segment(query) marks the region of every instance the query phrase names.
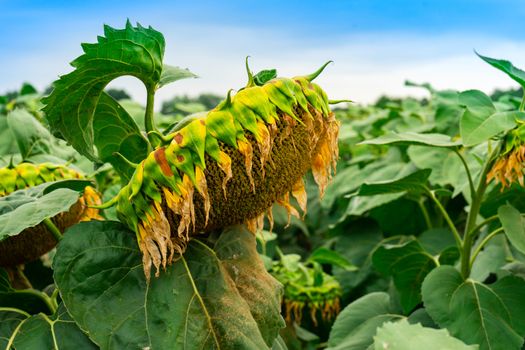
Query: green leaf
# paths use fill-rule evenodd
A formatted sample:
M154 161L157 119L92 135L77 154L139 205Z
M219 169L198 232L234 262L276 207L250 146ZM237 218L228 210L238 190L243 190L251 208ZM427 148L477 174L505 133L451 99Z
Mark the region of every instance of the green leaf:
M0 307L0 347L4 349L44 349L65 350L72 349L85 350L98 349L71 319L64 307L60 306L56 315L51 317L43 314L39 314L31 316L23 311L10 308L6 308Z
M319 336L301 327L294 322L293 327L298 338L304 341L309 342L317 342L320 340Z
M357 195L362 196L371 196L381 194L387 194L403 192L421 192L425 190L425 185L432 171L431 169L424 169L394 180L375 183L364 183L359 189Z
M373 338L376 333L377 328L387 321L402 319L403 316L396 314L391 304L389 294L382 292L378 292L368 294L356 300L344 308L338 316L335 321L330 332L327 350L360 350L365 349L373 343Z
M99 99L104 89L109 82L118 77L128 75L133 76L142 81L147 88L152 91L157 88L160 81L163 68L162 60L164 53L165 43L163 35L150 27L146 28L139 25L135 28L128 22L125 29L118 30L105 25L104 30L105 36L98 37L98 42L94 44L82 44L84 54L80 56L70 64L76 69L70 73L60 77L54 84L54 89L50 95L42 100L46 105L44 109L51 128L53 132L59 134L73 146L79 152L92 160L98 160L94 148L94 117Z
M525 119L525 113L512 111L510 112L498 112L491 101L490 97L478 90L470 90L462 92L459 96L459 104L466 107L460 120L460 132L463 145L468 146L472 146L481 143L502 132L508 131L516 126L516 120L521 120Z
M513 129L517 124L517 120L525 120L525 113L516 111L497 112L492 114L486 118L478 117L467 109L461 118L460 125L463 144L468 147L473 146L486 141L498 134Z
M82 223L70 228L58 247L54 262L54 276L65 304L75 320L102 349L114 348L147 347L154 349L167 349L174 348L197 349L217 347L223 349L245 348L264 349L270 347L284 323L280 315L280 299L282 288L266 271L255 249L255 237L243 227L235 227L225 230L211 249L202 241L192 240L183 256L162 272L159 278L152 277L149 285L145 281L141 255L138 249L134 234L120 223L107 221Z
M334 178L328 186L321 202L322 206L329 210L338 199L347 194L358 189L364 182L375 182L388 180L393 178L406 171L407 169L407 164L399 162L377 161L362 168L356 165L347 167L337 172Z
M439 255L439 256L438 260L440 265L454 265L458 261L460 257L460 252L457 246L452 246L443 250Z
M149 145L134 120L122 106L104 91L100 96L93 121L94 137L94 144L97 148L98 152L98 156L102 162L110 162L124 179L129 180L135 169L131 167L115 154L116 151L132 162L138 163L147 157L149 150Z
M368 278L373 272L371 260L372 252L379 246L382 241L382 232L375 221L368 219L353 220L350 226L343 226L343 233L338 236L333 249L344 256L354 265L360 268L356 271L346 271L335 266L333 270L334 276L340 283L343 289L344 295L350 292Z
M423 134L411 132L398 133L394 132L389 132L377 138L361 142L360 144L379 145L397 144L404 145L421 145L435 147L443 147L450 148L462 145L459 141L453 141L450 136L443 134L431 133Z
M47 183L27 189L14 192L9 195L4 197L0 197L0 241L10 236L15 236L27 228L35 226L42 222L44 219L53 217L59 213L69 210L72 205L78 201L80 195L79 192L86 186L92 183L84 180L67 180Z
M22 158L25 159L33 155L44 153L49 153L52 148L51 143L52 136L44 126L37 121L35 117L25 110L18 108L8 114L7 119L8 126L15 137Z
M499 235L490 240L476 258L471 269L470 278L481 282L487 279L491 273L495 273L502 267L508 263L507 257L509 250L508 242L504 235ZM482 238L480 236L477 241L478 245Z
M458 102L462 107L463 106L476 116L480 118L486 118L496 112L495 108L490 97L481 91L477 90L469 90L461 92L459 95Z
M320 247L313 251L308 258L308 261L316 262L322 264L328 264L340 267L347 271L353 271L358 269L343 256L337 252L324 247Z
M525 254L525 227L523 219L520 212L512 206L508 204L499 207L498 212L498 216L501 222L507 237L511 243L516 249Z
M466 177L466 172L457 154L452 150L448 148L430 148L426 146L421 146L413 145L408 147L407 154L412 162L420 169L432 169L432 172L429 178L430 183L441 186L452 185L456 184L461 177Z
M9 350L8 344L9 344L11 336L14 332L19 324L30 316L29 314L21 310L14 309L12 308L0 307L0 348L4 349Z
M350 202L347 208L346 215L341 219L344 219L348 216L360 216L369 211L375 208L380 207L388 203L390 203L404 196L406 194L401 192L402 193L392 193L388 194L376 195L369 197L353 197Z
M405 313L409 313L416 306L421 302L421 285L426 275L438 265L436 261L430 254L425 251L417 241L414 239L401 244L386 244L379 247L374 253L372 257L372 261L375 268L383 274L392 276L396 287L400 295L401 304Z
M17 153L18 151L17 143L15 138L8 125L7 120L7 116L0 114L0 157L5 155Z
M467 346L461 341L451 336L448 331L441 329L436 329L424 327L419 324L409 324L407 320L402 320L395 322L386 322L377 330L377 334L374 338L374 350L419 350L423 349L428 350L474 350L478 349L478 345L473 345Z
M522 302L525 298L525 281L518 277L511 276L505 277L490 285L486 285L469 279L464 281L459 272L453 266L441 266L430 273L425 280L422 288L423 300L428 313L438 325L448 329L451 334L468 344L479 344L481 350L489 349L494 350L521 350L525 333L525 326L522 317L525 312L525 306Z
M254 83L258 86L262 86L263 85L267 82L277 77L277 73L276 69L271 69L267 70L263 70L259 72L253 76Z
M4 285L4 290L0 290L0 307L6 307L19 309L31 314L36 314L41 313L50 314L54 311L49 302L49 297L45 294L37 290L31 289L18 290L14 289L9 285Z
M422 247L432 255L437 255L444 250L450 247L456 247L456 242L452 233L449 228L434 228L425 231L418 236L418 240Z
M425 309L426 308L418 308L407 317L407 321L411 324L415 324L419 323L420 324L424 327L437 328L439 328L432 319Z
M166 85L179 80L190 78L198 78L198 76L187 69L182 68L168 65L164 64L163 66L158 88L160 88Z
M479 57L494 67L505 73L512 79L517 82L525 89L525 72L522 70L514 66L510 61L506 60L496 59L481 55L476 52Z

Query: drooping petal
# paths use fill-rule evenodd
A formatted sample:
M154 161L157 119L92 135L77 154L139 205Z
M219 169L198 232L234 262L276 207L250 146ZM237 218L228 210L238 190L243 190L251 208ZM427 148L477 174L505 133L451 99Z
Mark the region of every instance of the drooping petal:
M245 169L252 188L252 191L255 192L255 185L254 180L252 175L253 155L253 149L251 143L247 141L241 140L238 141L239 152L244 156L245 162Z
M298 212L296 208L291 205L289 201L289 193L286 193L283 197L277 200L277 203L286 209L288 218L288 221L286 226L287 228L290 224L292 215L296 217L296 218L300 218L299 212Z
M211 207L211 203L209 193L208 195L208 190L207 183L205 175L203 171L200 167L196 167L196 186L197 190L202 197L204 201L205 221L205 225L203 226L207 226L209 218L209 214Z
M227 191L226 186L228 182L233 176L231 166L232 161L228 154L222 151L221 150L219 158L220 156L220 159L218 165L224 173L224 176L222 184L223 194L224 192L224 197L226 200L227 195Z
M306 214L307 210L307 195L304 182L302 178L300 178L298 182L295 183L292 189L292 195L296 200L297 201L299 206L303 213L303 218Z

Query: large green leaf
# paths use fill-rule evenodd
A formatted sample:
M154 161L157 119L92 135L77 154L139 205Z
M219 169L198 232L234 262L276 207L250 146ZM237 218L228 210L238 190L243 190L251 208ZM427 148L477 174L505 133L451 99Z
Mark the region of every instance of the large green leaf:
M419 324L411 324L406 320L400 320L396 322L386 322L377 330L377 334L374 338L374 350L419 350L423 349L428 350L474 350L478 349L478 345L472 345L468 346L458 339L454 338L444 329L436 329L424 327Z
M98 348L89 339L78 327L68 314L66 309L61 304L55 316L48 316L43 314L39 314L31 316L21 310L0 307L0 348L7 349L38 350L42 349L65 350L73 349L82 350L94 350Z
M5 197L0 197L0 241L10 236L17 235L26 228L35 226L42 222L44 219L53 217L59 213L69 210L72 205L77 201L83 188L91 184L91 181L79 180L66 180L48 183L22 190L16 191Z
M518 120L525 121L525 113L523 112L514 111L496 112L484 119L478 117L467 109L464 113L461 119L461 131L463 143L466 146L473 146L486 141L498 134L502 132L505 132L516 127Z
M379 247L374 253L372 257L372 261L375 268L383 274L392 276L396 287L400 295L401 304L405 313L409 313L416 306L421 302L421 284L428 273L438 266L438 264L434 257L423 249L417 240L414 239L401 244L386 244Z
M425 190L425 185L432 171L431 169L423 169L397 179L375 183L365 183L359 188L358 195L361 196L371 196L381 194L387 194L403 192L421 192Z
M25 159L32 155L43 153L48 153L52 150L51 142L52 136L44 126L37 121L35 117L25 110L21 109L16 109L9 113L7 117L8 126L15 137L22 158Z
M395 310L391 304L389 295L383 292L378 292L365 295L347 306L341 312L336 319L330 332L327 350L362 350L373 344L373 338L376 333L377 328L387 321L402 319L403 316L396 314Z
M479 344L481 350L518 350L522 347L525 334L525 326L522 317L525 312L525 281L519 277L507 276L490 285L486 285L470 279L464 281L459 273L453 266L441 266L430 273L424 281L422 289L423 300L428 313L439 326L447 328L452 335L462 340L467 344Z
M525 112L509 111L498 112L489 97L479 90L470 90L462 92L459 96L459 103L466 108L460 120L460 131L463 145L468 146L472 146L486 141L492 137L502 132L508 131L516 126L516 120L521 120L525 119Z
M453 141L450 136L442 134L431 133L423 134L411 132L398 133L394 132L390 132L377 138L361 142L360 144L364 144L385 145L390 144L413 145L421 145L435 147L448 147L446 148L456 147L462 144L458 141Z
M234 227L224 231L212 249L200 241L194 240L190 242L184 255L148 284L145 279L140 252L137 247L134 234L118 222L91 222L79 224L71 228L58 247L54 262L54 276L64 301L74 319L102 349L148 347L155 349L183 348L188 349L216 348L227 349L269 349L284 323L280 315L281 287L266 271L255 249L255 237L243 227Z
M114 154L118 152L132 162L137 163L145 159L148 153L148 142L141 133L134 120L122 106L109 95L104 92L100 95L93 120L94 138L94 144L97 148L99 157L101 161L111 163L113 166L124 178L129 180L134 170L119 157Z
M70 143L82 154L93 160L98 159L94 149L94 128L93 124L98 102L103 90L109 82L118 77L128 75L133 76L141 80L150 92L154 91L160 83L163 69L163 59L165 44L163 35L150 27L146 28L138 25L134 28L128 20L125 29L118 30L105 25L104 30L104 36L99 36L96 44L82 44L84 53L71 63L75 70L55 81L53 92L42 101L47 105L43 108L52 129Z
M505 73L511 78L518 83L525 89L525 72L522 70L516 67L508 60L496 59L481 55L476 52L479 57L494 67Z
M525 254L525 224L522 217L520 212L509 204L501 206L498 210L498 216L501 222L504 229L506 235L513 246L521 252Z

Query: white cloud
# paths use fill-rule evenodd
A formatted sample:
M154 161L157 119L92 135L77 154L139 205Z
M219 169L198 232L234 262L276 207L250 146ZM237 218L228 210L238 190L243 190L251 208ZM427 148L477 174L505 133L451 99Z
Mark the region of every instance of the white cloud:
M159 27L164 33L167 44L165 62L171 64L189 68L199 75L200 79L179 81L160 90L158 94L157 108L162 100L177 94L197 95L202 92L226 93L230 88L239 88L245 83L244 56L251 55L251 69L277 68L280 75L289 76L309 73L329 59L335 61L317 81L333 99L348 98L361 103L372 102L382 94L398 96L415 95L420 96L426 93L422 90L404 87L404 81L428 82L440 89L479 89L489 92L495 89L518 86L504 75L480 60L473 52L473 47L486 55L510 59L518 66L525 67L525 42L517 42L500 38L490 38L468 33L453 33L437 35L410 33L357 33L345 36L341 35L322 41L317 38L310 44L307 36L299 37L267 29L261 30L230 27L206 27L195 25L174 25L166 24ZM69 37L67 43L61 43L61 49L35 52L8 62L5 57L0 62L3 67L9 67L9 71L0 82L0 90L14 89L24 81L34 82L38 88L43 88L60 74L70 71L66 63L79 53L79 46L69 47L72 41ZM145 101L145 93L141 83L132 78L120 78L110 85L125 88L139 101Z

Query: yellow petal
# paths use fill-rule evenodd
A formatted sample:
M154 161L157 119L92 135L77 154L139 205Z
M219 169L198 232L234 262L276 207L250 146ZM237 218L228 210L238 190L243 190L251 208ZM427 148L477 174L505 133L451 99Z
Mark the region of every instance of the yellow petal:
M305 214L306 216L307 208L307 194L305 189L305 185L303 180L302 178L297 182L296 182L292 188L292 195L296 200L297 201L299 206L303 213L303 218Z
M289 201L289 195L287 192L282 198L277 200L277 203L283 207L287 210L288 220L286 227L290 226L291 219L291 215L296 216L294 217L300 218L300 216L296 208L291 205Z
M264 123L258 121L257 125L258 131L258 144L260 152L260 159L262 172L262 176L264 179L265 171L265 163L269 156L271 149L271 140L270 133L268 129Z
M253 192L255 192L255 184L252 175L252 167L253 149L251 143L247 141L241 140L239 140L238 143L239 148L239 152L244 156L245 160L245 169L251 185L252 187Z
M196 186L198 191L203 198L204 202L205 218L205 225L206 227L208 222L209 216L209 214L211 207L210 197L209 197L207 184L206 179L204 172L200 167L196 167Z
M266 211L266 215L268 219L269 223L269 231L272 232L273 230L274 223L273 214L273 207L271 207Z
M225 174L224 178L223 179L222 186L225 199L226 199L227 195L227 193L226 186L228 182L232 177L233 176L231 166L232 161L228 154L222 151L221 150L219 157L220 159L218 165Z
M328 181L328 173L326 167L325 162L323 158L320 154L314 156L312 167L312 171L315 181L319 188L320 199L324 196L324 194Z

